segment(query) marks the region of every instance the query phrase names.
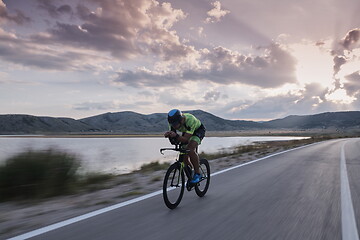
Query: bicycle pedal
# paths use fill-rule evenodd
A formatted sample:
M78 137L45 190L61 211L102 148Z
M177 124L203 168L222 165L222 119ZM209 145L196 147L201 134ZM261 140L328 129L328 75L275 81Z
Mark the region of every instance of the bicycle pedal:
M186 189L189 191L191 191L195 185L189 182L186 184Z

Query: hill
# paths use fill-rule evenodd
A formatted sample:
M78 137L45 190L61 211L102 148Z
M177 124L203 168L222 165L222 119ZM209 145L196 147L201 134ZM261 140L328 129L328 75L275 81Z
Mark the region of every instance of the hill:
M289 116L282 119L278 119L266 122L265 123L267 127L272 128L277 128L300 129L306 129L323 128L321 129L336 128L338 129L343 128L349 128L360 127L360 111L350 111L348 112L328 112L319 114L311 115L298 116L294 115Z
M135 112L125 111L126 112L106 113L77 120L70 118L64 118L42 117L27 115L14 114L8 115L0 115L0 134L28 134L61 133L72 133L111 132L120 134L143 133L155 133L162 132L168 128L166 113L155 113L147 115L141 114ZM201 110L186 111L193 114L201 120L209 131L240 131L249 130L282 129L294 130L305 129L360 129L360 111L344 112L330 112L312 115L306 115L302 116L292 115L281 119L277 119L265 122L260 122L236 120L227 120Z
M99 129L105 131L109 131L125 133L157 132L162 131L166 128L167 121L166 120L166 114L158 113L147 115L140 114L135 112L125 111L126 112L111 113L107 113L86 118L80 120L80 121Z
M82 132L95 131L99 130L83 122L74 119L68 118L39 117L30 115L24 115L11 114L7 115L0 115L0 134L25 134L44 133L48 133L52 132L56 133L77 132Z
M127 133L158 132L161 132L168 129L167 116L165 113L156 113L148 115L145 115L133 112L119 112L117 113L107 113L87 118L81 119L81 121L96 128L108 131ZM204 111L200 110L193 111L184 111L193 114L203 122L208 131L227 131L248 129L255 128L263 128L262 124L249 121L240 121L226 120Z
M200 110L196 110L194 111L184 111L194 115L200 120L202 121L208 131L234 131L238 130L257 129L262 129L266 127L260 123L252 121L236 120L227 120L216 116L207 112Z

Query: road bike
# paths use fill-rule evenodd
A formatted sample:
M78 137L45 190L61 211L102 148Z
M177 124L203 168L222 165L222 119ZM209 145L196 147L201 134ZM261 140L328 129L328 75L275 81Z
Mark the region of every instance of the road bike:
M196 193L199 197L203 197L206 193L209 187L210 181L210 167L208 161L205 159L200 159L200 172L202 176L199 183L194 184L190 182L193 176L193 171L189 165L184 162L185 158L189 152L182 144L176 144L174 148L164 148L160 149L161 154L163 154L163 151L170 150L179 152L178 157L174 163L170 165L165 175L163 185L163 198L165 203L167 207L171 209L175 209L180 203L184 193L185 185L189 192L194 188ZM187 178L187 183L185 184L185 175Z

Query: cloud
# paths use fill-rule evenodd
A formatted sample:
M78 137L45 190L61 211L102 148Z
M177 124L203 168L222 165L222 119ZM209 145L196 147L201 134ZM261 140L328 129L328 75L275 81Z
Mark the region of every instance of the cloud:
M347 62L346 58L343 56L334 56L333 60L334 62L334 68L333 66L334 72L334 78L337 75L341 68L341 66Z
M73 107L74 110L85 111L101 110L104 111L108 110L115 109L119 108L119 104L113 101L108 101L110 102L87 102L76 104Z
M342 65L346 64L348 62L348 58L346 56L345 50L349 52L351 52L355 49L360 47L360 28L350 30L343 39L336 44L334 49L332 50L332 54L334 57L334 79L340 70Z
M359 54L360 46L360 28L356 28L347 32L347 33L343 39L336 43L332 52L334 65L333 68L334 72L333 73L334 85L333 89L329 90L327 97L329 100L333 97L333 101L337 102L346 103L353 103L358 97L360 84L358 83L360 79L359 74L359 69L358 65L360 57L355 55ZM344 72L341 74L339 74L343 67L345 69L350 65L354 65L346 70L345 71L354 73L348 74L344 76ZM353 67L356 65L357 63L357 67ZM354 71L355 68L358 71Z
M236 119L269 119L282 118L292 114L299 115L316 113L328 111L347 110L348 105L337 104L326 99L325 95L328 93L329 89L317 83L307 84L304 88L296 92L287 92L289 93L274 96L270 96L255 100L245 100L229 102L222 107L217 109L217 111L226 113L225 117Z
M204 96L204 100L207 102L212 101L210 102L215 102L220 98L221 94L219 91L211 90L213 91L207 91Z
M0 0L0 24L2 24L8 22L13 22L20 25L27 23L31 21L31 19L23 14L21 11L17 10L15 10L16 14L12 15L8 13L5 3L4 4L3 0Z
M154 0L103 0L63 1L63 5L56 5L57 1L47 0L37 0L37 9L45 10L52 19L45 19L50 26L46 31L31 33L27 35L19 35L15 33L8 33L2 29L0 33L2 38L12 37L13 42L0 42L1 53L0 57L5 61L32 67L45 69L66 70L77 69L80 65L85 66L80 61L87 63L112 57L115 62L148 57L160 59L164 61L180 61L195 53L194 48L183 43L178 35L172 28L175 23L185 18L186 14L182 10L173 8L170 3L160 3ZM4 4L0 1L0 22L4 19L15 21L16 18L8 14ZM59 17L63 14L71 14L71 19L63 19ZM93 54L97 56L84 60L85 55L91 56ZM16 17L22 16L18 10L12 10L19 13Z
M172 28L175 23L187 17L182 10L174 9L169 2L160 3L154 0L91 0L87 0L87 5L79 3L76 7L75 15L82 22L78 24L62 22L57 22L55 26L48 30L48 35L34 35L33 39L46 44L58 43L59 44L76 46L80 48L89 49L110 53L112 56L121 60L132 59L140 56L153 55L153 54L166 60L173 58L180 58L186 56L191 49L182 43L178 35ZM60 9L48 3L43 5L53 16ZM92 9L88 6L96 5L96 9ZM40 1L43 3L48 1Z
M218 1L214 1L216 2L211 3L214 8L207 12L208 18L206 18L205 22L207 23L211 23L218 22L222 19L221 18L230 13L230 11L226 10L222 10L221 7L221 3Z
M193 58L193 62L173 62L168 69L160 69L162 70L153 69L139 68L134 71L130 70L119 72L117 77L114 81L127 85L136 86L156 86L163 85L167 86L184 84L187 81L209 81L220 84L234 84L239 83L268 88L272 88L281 86L286 83L292 83L296 82L295 72L296 60L285 50L278 44L273 44L263 49L264 53L259 56L247 56L230 50L220 46L211 50L203 49L197 52Z
M113 81L115 82L124 84L128 86L137 87L152 86L156 87L163 86L177 85L181 83L181 76L177 73L168 73L164 74L160 72L154 71L144 68L137 68L136 71L128 70L123 71L119 72L117 78Z
M315 44L315 46L321 47L325 45L325 42L323 41L317 41Z
M9 74L4 72L1 72L0 70L0 84L7 83L11 82L7 79L9 79Z
M0 58L4 61L29 67L34 67L38 69L47 70L70 71L77 71L94 70L98 69L98 62L102 61L106 61L106 59L92 54L79 52L80 51L52 48L48 46L39 44L17 37L15 34L9 33L0 28Z
M350 50L350 51L355 48L359 48L360 46L360 28L356 28L356 29L351 30L347 33L345 37L340 43L346 50Z
M41 9L45 10L51 17L57 18L64 14L69 14L70 16L73 12L72 8L70 5L66 4L58 6L54 5L52 0L37 0L38 4L39 3L38 7Z
M286 50L282 49L280 45L276 44L271 44L270 46L262 48L264 51L262 55L254 56L249 56L238 53L222 47L217 47L213 49L213 51L203 54L204 62L204 71L201 73L205 75L205 78L215 82L224 84L241 83L268 88L271 87L277 87L290 82L296 82L296 79L294 75L296 60ZM199 77L204 78L204 76L200 76Z
M72 105L72 109L78 111L94 112L114 111L118 112L119 111L129 110L132 111L136 108L140 112L144 111L146 112L153 103L154 102L146 101L140 101L142 100L134 101L130 102L125 100L112 100L110 101L102 101L98 102L94 101L89 101L76 104Z
M348 82L344 83L344 90L345 88L348 95L353 96L360 93L360 71L357 71L349 75L345 76L345 78L347 81Z
M170 106L177 106L182 108L190 106L192 108L202 103L202 100L197 99L196 96L191 96L193 95L189 92L188 94L184 93L178 93L173 90L168 90L170 91L164 91L158 94L158 101L164 104L166 104Z

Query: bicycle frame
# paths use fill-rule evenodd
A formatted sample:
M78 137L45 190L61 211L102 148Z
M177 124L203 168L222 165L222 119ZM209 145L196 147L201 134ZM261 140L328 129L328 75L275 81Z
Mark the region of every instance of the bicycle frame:
M181 164L180 165L180 175L183 170L185 174L188 179L192 179L192 174L191 169L187 169L186 166L187 165L184 161L183 156L189 153L190 150L182 148L184 146L180 144L177 145L175 145L175 148L162 148L160 149L160 153L164 155L163 151L169 150L179 152L178 158L177 158L175 163ZM203 176L207 176L201 167L200 170L202 172ZM202 177L200 180L200 182L207 178L208 177ZM173 186L174 176L173 177L171 182L171 186ZM177 177L180 178L180 177L181 176ZM178 181L179 183L179 178Z
M183 148L183 145L179 144L175 145L175 148L164 148L160 149L160 153L163 154L164 154L163 151L170 150L179 152L178 158L176 160L177 163L180 163L180 173L184 171L188 179L190 179L192 178L191 174L192 173L185 170L186 169L186 165L184 161L183 156L189 153L189 150Z

